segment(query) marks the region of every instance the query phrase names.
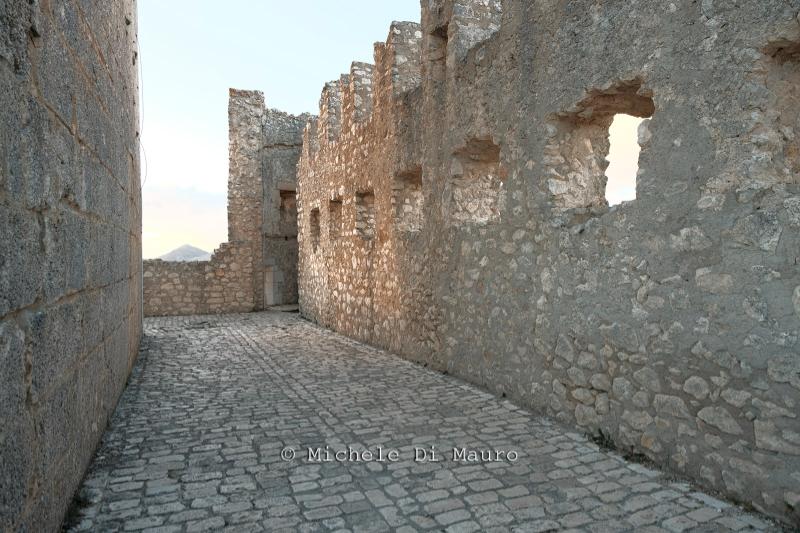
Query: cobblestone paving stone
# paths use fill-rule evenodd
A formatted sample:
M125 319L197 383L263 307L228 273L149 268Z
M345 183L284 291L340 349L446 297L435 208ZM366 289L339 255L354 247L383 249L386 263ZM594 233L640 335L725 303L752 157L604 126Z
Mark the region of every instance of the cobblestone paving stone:
M73 507L69 531L348 531L367 532L390 531L642 531L779 531L773 523L603 450L583 436L460 381L314 326L295 315L280 312L210 317L146 318L146 335L137 365ZM399 460L309 462L306 449L327 446L331 450L397 450ZM472 463L452 460L453 446L466 449L517 451L519 459ZM439 461L415 462L414 449L435 447ZM297 456L292 462L281 459L284 448L295 449Z

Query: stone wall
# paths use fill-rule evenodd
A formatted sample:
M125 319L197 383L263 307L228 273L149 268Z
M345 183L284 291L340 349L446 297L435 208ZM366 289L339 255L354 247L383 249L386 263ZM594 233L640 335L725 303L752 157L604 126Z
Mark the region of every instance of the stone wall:
M705 486L790 522L800 519L800 193L800 18L800 4L775 0L681 3L434 0L423 3L422 24L394 23L386 42L375 46L375 66L354 63L349 74L324 86L319 115L308 122L298 173L299 296L302 314L321 324L479 384L605 439L623 452L642 455ZM608 127L617 112L643 117L636 200L609 208L604 198Z
M136 357L141 330L141 216L137 100L136 4L134 0L39 2L8 0L0 3L0 531L56 531L107 424Z
M221 245L209 261L184 263L150 260L144 262L144 315L151 316L245 312L262 309L266 306L297 302L296 266L297 262L296 191L296 167L302 145L302 129L308 116L295 117L275 110L265 109L262 92L231 89L229 99L228 242Z
M213 254L209 261L189 261L185 262L154 260L143 261L144 293L144 316L190 315L247 312L254 310L252 282L252 251L249 246L238 243L224 243Z

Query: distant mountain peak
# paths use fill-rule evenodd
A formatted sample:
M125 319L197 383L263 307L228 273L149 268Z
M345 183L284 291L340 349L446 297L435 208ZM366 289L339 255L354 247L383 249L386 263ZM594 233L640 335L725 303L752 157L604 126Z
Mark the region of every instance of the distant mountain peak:
M205 261L210 259L211 255L210 253L188 244L185 244L159 257L159 259L167 261Z

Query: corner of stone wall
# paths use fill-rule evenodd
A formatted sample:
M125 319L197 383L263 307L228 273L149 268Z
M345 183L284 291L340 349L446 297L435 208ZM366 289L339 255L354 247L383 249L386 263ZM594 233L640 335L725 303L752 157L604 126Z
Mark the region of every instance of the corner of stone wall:
M242 306L237 310L261 309L263 296L263 277L254 274L259 270L263 257L262 234L263 216L263 168L262 155L264 147L264 117L266 113L263 93L259 91L233 89L229 90L229 167L228 190L228 243L229 247L240 246L236 252L238 265L250 271L249 283L244 282L246 286L241 288L242 294L248 294L253 306L247 309ZM239 257L249 253L249 258Z

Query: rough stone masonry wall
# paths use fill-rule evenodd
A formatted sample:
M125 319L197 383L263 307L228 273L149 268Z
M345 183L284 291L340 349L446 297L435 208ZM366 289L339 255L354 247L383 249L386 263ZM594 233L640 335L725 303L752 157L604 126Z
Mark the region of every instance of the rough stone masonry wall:
M221 245L208 261L194 262L144 261L144 316L157 316L246 312L263 309L267 305L296 302L296 211L295 207L296 167L300 152L303 125L308 116L296 117L264 108L264 98L262 92L231 89L229 99L228 242Z
M301 153L303 129L308 119L308 115L294 116L267 108L264 115L262 161L261 173L262 177L262 255L258 272L262 282L258 303L260 310L266 306L297 303L297 211L296 207L297 165Z
M143 261L144 295L144 316L192 315L248 312L253 310L252 274L252 253L250 247L235 243L223 243L213 254L209 261L196 261L184 262L156 260Z
M8 0L0 3L0 531L56 531L121 393L137 353L141 329L141 218L137 102L136 5L134 0L97 1L83 0L48 1Z
M790 523L800 521L800 217L800 2L776 0L730 2L605 2L436 0L423 3L421 26L395 22L386 43L376 45L375 66L354 64L350 75L325 85L319 117L308 121L299 168L299 293L302 313L317 322L462 377L606 439L625 452L644 455L662 465ZM638 136L641 147L636 200L609 209L604 199L608 128L616 112L646 118Z

